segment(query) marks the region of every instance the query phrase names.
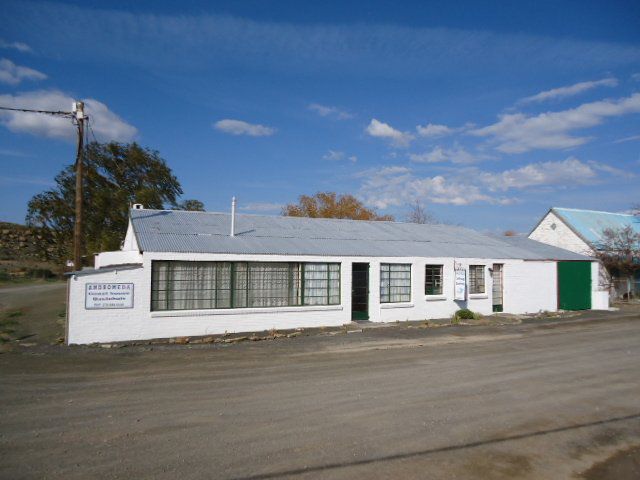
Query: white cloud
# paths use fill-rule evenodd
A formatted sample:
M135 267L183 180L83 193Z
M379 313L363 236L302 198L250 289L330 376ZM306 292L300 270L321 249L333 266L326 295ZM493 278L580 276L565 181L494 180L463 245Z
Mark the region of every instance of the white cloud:
M12 131L32 134L38 136L71 140L76 139L76 131L69 118L33 113L1 111L0 116L0 122ZM113 140L125 142L133 140L137 133L137 129L124 121L103 103L94 99L85 99L85 110L90 119L89 123L99 141L109 141ZM60 111L70 111L74 99L62 92L55 90L42 90L9 95L0 95L0 104L14 108Z
M410 160L417 163L432 163L451 162L457 164L468 164L477 162L491 157L484 155L473 154L466 150L462 147L456 146L450 149L445 149L439 146L437 146L430 151L419 154L413 153L409 155Z
M562 111L542 113L534 116L529 116L522 113L506 114L499 116L499 121L492 125L470 131L472 135L491 138L498 144L497 149L506 153L521 153L536 149L563 149L579 146L589 141L589 137L579 137L570 135L572 131L591 127L601 124L607 117L611 117L640 112L640 92L633 95L615 100L604 100L583 104L576 108Z
M0 61L0 82L1 82L11 85L17 85L24 80L43 80L47 78L45 74L33 69L15 64L10 60L3 57Z
M620 169L604 163L593 161L586 162L595 170L607 173L614 176L625 177L630 177L632 178L636 176L634 173L627 170Z
M331 106L327 106L315 103L308 105L308 109L314 111L319 115L323 117L332 117L341 120L349 119L354 117L354 115L348 112L337 107Z
M410 133L397 130L388 124L381 122L376 119L372 119L365 131L371 136L390 140L393 145L397 147L407 147L414 138Z
M640 135L632 135L634 136L630 136L618 139L613 142L614 143L622 143L632 141L636 141L640 140Z
M580 82L572 85L557 88L541 92L535 95L523 98L518 103L522 104L529 103L535 103L555 99L563 98L580 94L587 91L601 86L614 87L618 85L618 80L612 77L608 77L600 80Z
M12 21L38 37L37 48L46 55L72 56L79 61L99 59L104 62L133 65L137 68L159 69L214 65L222 68L242 62L284 72L337 72L345 79L354 73L364 78L382 75L386 78L426 77L434 72L446 76L480 67L501 76L515 70L567 74L576 70L605 71L639 64L640 52L636 44L625 42L583 40L553 35L533 35L521 32L492 32L486 30L365 23L355 24L270 21L258 21L226 14L188 13L176 15L172 12L157 14L105 8L98 10L84 3L40 2L36 8L29 2L13 1L11 9ZM68 27L72 25L100 25L88 35L85 29ZM160 66L156 60L161 52L163 61Z
M282 210L283 205L278 203L258 202L253 202L239 207L239 209L243 211L264 212L274 212Z
M24 53L33 52L30 46L24 43L20 42L7 42L1 39L0 40L0 49L12 49Z
M329 150L322 158L325 160L335 161L339 161L345 158L345 153L341 151L339 151Z
M322 158L325 160L334 161L348 160L355 163L357 160L357 156L353 155L349 156L342 151L329 150Z
M380 209L384 209L393 206L400 206L417 200L432 203L458 205L467 205L480 202L503 204L511 203L511 199L490 196L482 192L480 187L469 182L447 178L441 175L430 177L419 177L406 167L395 166L362 172L360 176L364 179L360 192L366 203Z
M593 183L596 179L597 175L592 167L576 158L570 157L561 161L552 161L529 164L517 169L512 169L494 173L482 172L477 175L478 181L485 185L492 191L505 191L511 189L522 189L536 186L559 185L581 185Z
M230 119L225 119L218 121L214 124L214 128L225 133L236 135L245 135L258 137L261 136L270 136L276 133L276 129L275 128L257 124L251 124L245 121Z
M562 188L593 184L603 179L605 175L619 176L625 174L618 169L596 162L583 162L576 158L570 157L565 160L533 163L518 168L495 172L484 171L473 168L453 171L449 175L420 176L411 169L400 166L385 167L362 172L357 176L362 180L360 194L369 204L382 209L394 206L400 206L417 200L429 203L460 205L483 203L503 205L514 203L516 198L504 196L504 192L532 189L542 192L545 187Z
M431 138L438 137L447 135L452 134L455 130L445 125L433 124L430 123L424 126L418 125L416 128L419 136Z

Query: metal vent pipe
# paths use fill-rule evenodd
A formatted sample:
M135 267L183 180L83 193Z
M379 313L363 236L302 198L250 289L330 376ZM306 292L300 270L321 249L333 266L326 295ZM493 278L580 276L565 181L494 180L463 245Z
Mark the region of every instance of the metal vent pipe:
M236 201L236 196L232 197L231 214L231 227L230 236L233 237L235 236L235 221Z

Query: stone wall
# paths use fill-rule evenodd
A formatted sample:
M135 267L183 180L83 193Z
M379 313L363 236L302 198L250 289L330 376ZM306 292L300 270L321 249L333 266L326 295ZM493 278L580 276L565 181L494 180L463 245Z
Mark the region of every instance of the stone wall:
M50 262L57 263L61 262L61 252L51 235L46 231L42 229L12 223L0 222L0 260L13 261L21 261Z

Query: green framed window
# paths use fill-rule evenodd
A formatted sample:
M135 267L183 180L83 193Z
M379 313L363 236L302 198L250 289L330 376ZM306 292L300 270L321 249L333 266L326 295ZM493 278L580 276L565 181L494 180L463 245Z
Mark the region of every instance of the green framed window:
M228 308L246 308L318 305L340 305L340 263L256 262L207 262L185 261L152 261L151 311L174 310L190 310Z
M425 295L442 295L443 291L443 265L425 265Z
M469 265L469 294L481 294L485 293L485 265Z
M380 303L394 303L407 302L411 301L411 264L381 264L380 269Z

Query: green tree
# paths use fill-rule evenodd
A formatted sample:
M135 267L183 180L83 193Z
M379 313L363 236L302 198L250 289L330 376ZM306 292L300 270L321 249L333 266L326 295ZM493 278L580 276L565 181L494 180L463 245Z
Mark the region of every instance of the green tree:
M188 199L181 202L174 208L175 210L196 211L205 211L204 203L198 200L192 199Z
M134 203L141 203L147 208L161 209L167 206L176 207L178 197L183 193L179 182L157 151L144 148L135 143L127 144L113 143L103 144L94 142L88 145L84 157L85 166L84 187L84 250L91 254L101 251L118 249L126 231L130 206ZM29 201L26 219L27 225L43 227L51 232L57 244L59 259L69 258L71 250L75 215L74 201L75 191L75 168L70 164L55 177L56 187L36 195Z
M319 192L312 196L301 195L297 204L288 204L283 208L282 213L285 216L320 218L338 218L360 220L381 220L392 221L395 219L390 215L379 215L375 210L367 208L358 199L351 195L347 194L338 195L334 192Z

